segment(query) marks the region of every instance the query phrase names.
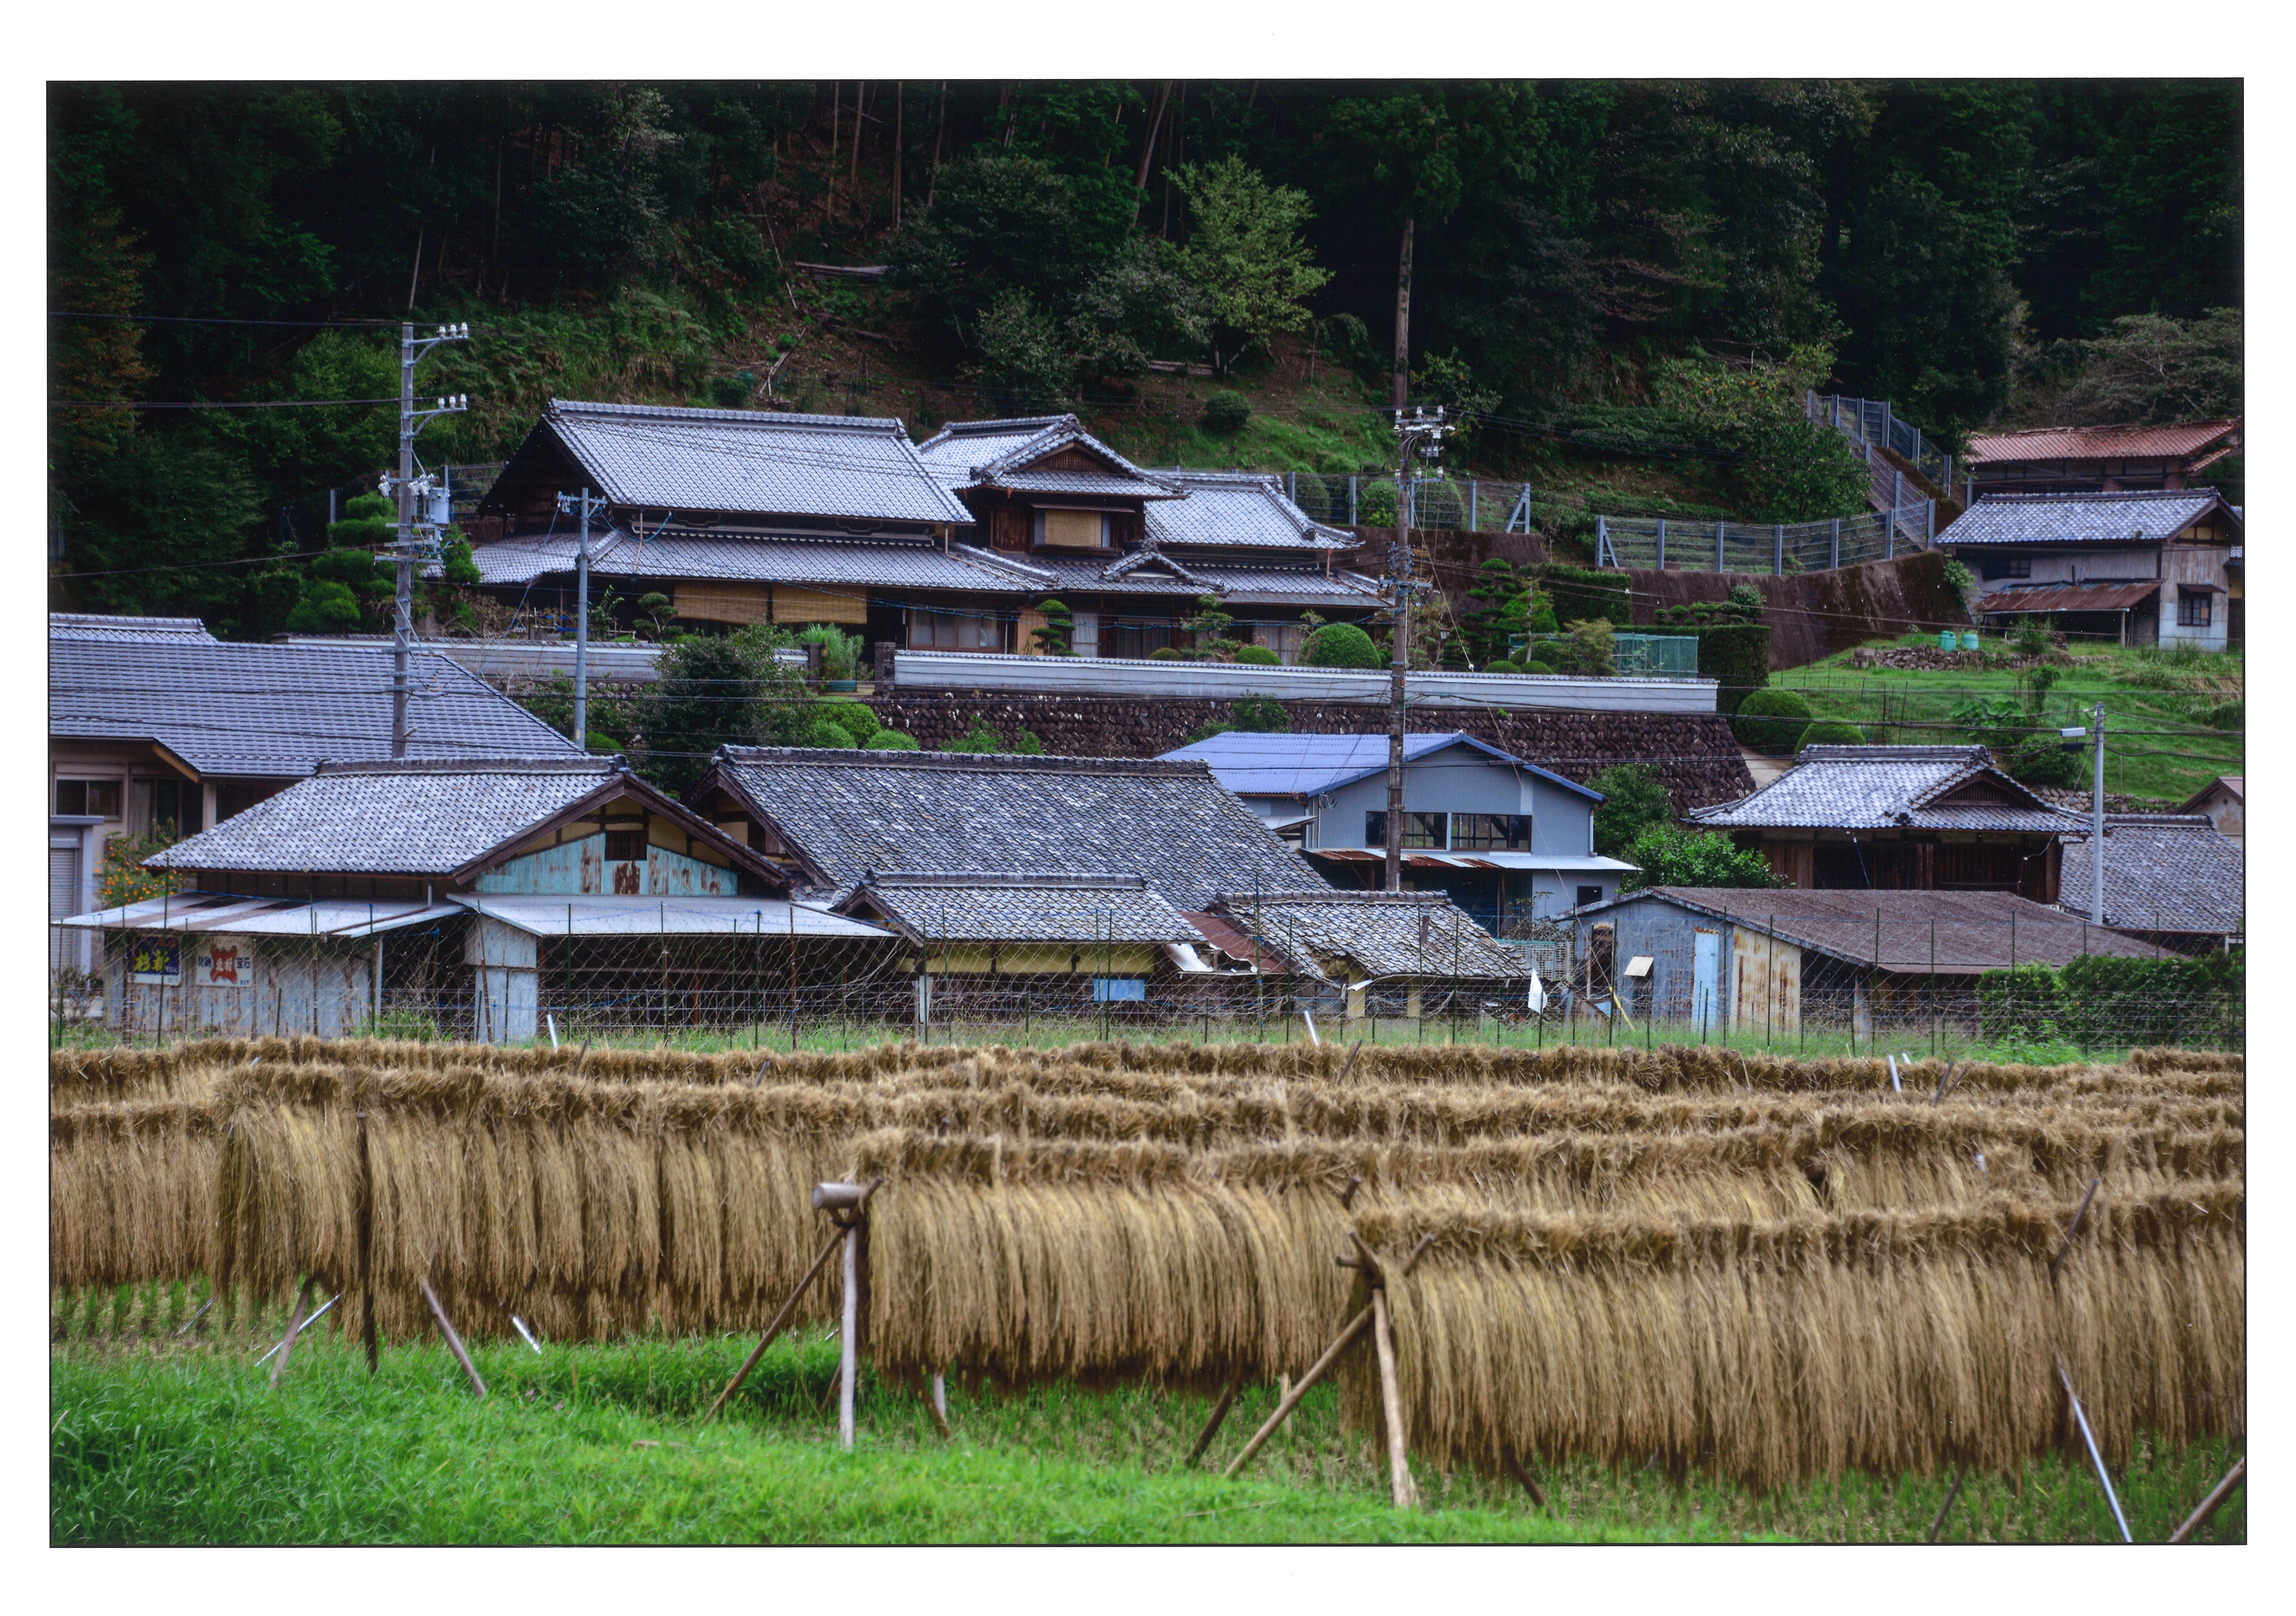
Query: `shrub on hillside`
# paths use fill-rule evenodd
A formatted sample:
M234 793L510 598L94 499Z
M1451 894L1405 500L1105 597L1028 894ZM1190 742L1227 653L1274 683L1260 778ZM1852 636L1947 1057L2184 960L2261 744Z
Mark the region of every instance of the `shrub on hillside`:
M1732 719L1732 729L1742 745L1767 755L1786 755L1796 750L1796 743L1815 715L1807 700L1793 691L1764 689L1752 692L1740 703Z
M1240 431L1250 418L1251 411L1250 403L1241 394L1231 390L1213 394L1207 401L1203 410L1203 419L1207 430L1223 433L1234 433Z

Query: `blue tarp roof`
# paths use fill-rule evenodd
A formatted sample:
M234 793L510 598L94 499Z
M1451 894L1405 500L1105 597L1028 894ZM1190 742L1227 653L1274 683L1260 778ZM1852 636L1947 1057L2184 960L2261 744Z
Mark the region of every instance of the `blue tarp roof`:
M1162 754L1168 759L1201 759L1225 786L1240 796L1314 797L1385 770L1390 740L1387 734L1308 734L1286 733L1230 732ZM1495 760L1526 770L1593 801L1603 800L1601 793L1502 751L1468 734L1455 733L1406 734L1404 748L1406 765L1455 746L1471 747Z

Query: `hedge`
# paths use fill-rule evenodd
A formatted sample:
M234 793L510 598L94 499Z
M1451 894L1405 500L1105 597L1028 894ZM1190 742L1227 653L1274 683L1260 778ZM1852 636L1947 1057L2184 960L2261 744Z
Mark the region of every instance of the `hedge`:
M1724 624L1696 628L1700 676L1718 680L1717 711L1731 715L1751 691L1768 685L1770 628L1767 624Z
M2237 1042L2242 1036L2243 961L2239 952L2215 951L2197 956L2151 959L2102 956L2079 956L2061 970L2039 964L1985 972L1978 982L1980 1035L1998 1037L2017 1027L2033 1032L2052 1025L2058 1035L2085 1046Z

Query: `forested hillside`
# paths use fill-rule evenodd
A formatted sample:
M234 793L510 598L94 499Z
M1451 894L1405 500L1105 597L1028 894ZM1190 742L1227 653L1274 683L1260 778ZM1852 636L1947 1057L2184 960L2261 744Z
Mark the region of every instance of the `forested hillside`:
M1395 394L1472 412L1463 457L1498 476L1591 466L1646 499L1773 521L1838 512L1857 486L1840 444L1799 424L1800 387L1880 397L1948 443L1990 422L2187 417L2241 407L2242 92L2222 82L789 84L52 87L49 106L51 311L50 322L52 597L94 609L195 612L246 638L275 631L304 597L324 533L283 508L375 472L393 453L389 405L235 409L87 407L389 398L397 389L395 324L469 321L473 339L425 364L420 391L470 393L473 408L424 435L426 460L498 461L551 395L902 414L919 433L953 414L1073 406L1128 451L1155 461L1378 470ZM799 266L886 266L873 280L831 276Z

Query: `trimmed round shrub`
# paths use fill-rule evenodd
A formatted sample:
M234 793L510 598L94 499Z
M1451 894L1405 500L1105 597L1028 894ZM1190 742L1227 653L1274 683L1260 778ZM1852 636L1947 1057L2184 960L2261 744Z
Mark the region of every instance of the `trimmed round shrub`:
M1521 674L1526 670L1521 664L1511 659L1502 658L1488 663L1484 670L1491 673L1508 674Z
M1240 648L1235 654L1234 660L1239 663L1257 665L1279 665L1281 660L1277 652L1269 647L1257 644L1248 644Z
M920 750L920 743L914 737L904 732L890 729L881 729L862 744L865 750L914 751Z
M1151 660L1187 660L1179 649L1171 646L1159 647L1149 653Z
M1742 744L1764 755L1783 755L1791 752L1815 715L1807 700L1791 690L1760 689L1750 693L1740 704L1731 721L1734 732Z
M621 743L608 735L594 731L586 738L586 751L593 755L603 755L620 754L624 750Z
M846 731L857 743L865 745L881 726L875 714L865 705L857 701L832 700L816 703L812 710L816 720L832 724Z
M1304 660L1308 665L1324 668L1377 669L1382 660L1377 645L1361 628L1352 624L1327 624L1316 629L1306 642Z
M1240 431L1251 416L1251 406L1242 394L1232 391L1223 391L1213 395L1207 400L1203 412L1204 423L1209 431L1231 433Z
M1865 733L1857 726L1839 720L1821 720L1810 724L1803 731L1796 746L1796 751L1817 744L1865 744Z
M854 749L857 743L849 730L825 718L816 718L808 726L801 742L802 745L814 748Z

